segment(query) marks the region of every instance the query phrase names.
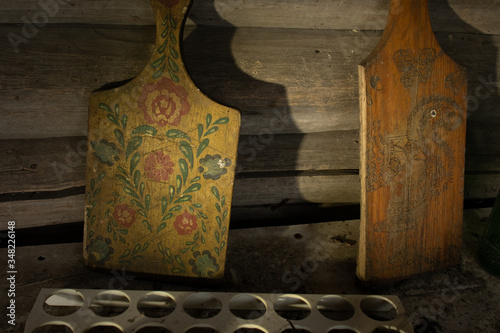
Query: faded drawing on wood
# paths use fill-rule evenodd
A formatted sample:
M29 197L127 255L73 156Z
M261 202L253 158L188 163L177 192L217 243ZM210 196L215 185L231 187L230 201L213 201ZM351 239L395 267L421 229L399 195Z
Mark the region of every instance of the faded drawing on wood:
M180 33L190 0L151 0L157 23L157 36L155 50L148 66L140 75L121 87L92 94L90 99L86 197L84 257L86 265L93 268L118 269L158 276L164 275L209 278L223 277L240 121L239 112L211 101L196 88L186 73L180 54Z
M462 222L466 111L466 72L445 54L436 41L430 25L426 0L410 1L393 1L391 5L388 22L380 43L368 58L359 66L360 82L361 132L361 235L358 262L358 276L364 280L382 280L399 279L423 272L437 270L457 263L460 255Z

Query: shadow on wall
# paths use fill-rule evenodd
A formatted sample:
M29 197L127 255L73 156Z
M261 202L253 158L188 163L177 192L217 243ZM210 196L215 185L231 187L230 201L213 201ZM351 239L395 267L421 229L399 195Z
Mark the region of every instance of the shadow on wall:
M445 32L446 28L440 28L440 32L436 33L436 38L445 52L456 62L465 67L468 75L467 119L465 194L465 198L477 200L492 199L500 188L498 177L500 157L500 137L498 133L500 126L500 113L498 109L500 98L497 85L498 75L497 61L498 57L498 51L495 45L494 37L476 29L460 18L451 7L448 1L440 2L430 1L429 5L430 17L432 24L442 24L453 27L453 33Z
M270 151L277 151L273 146L283 141L283 133L293 133L293 140L287 141L286 160L295 162L303 136L295 125L291 115L285 86L278 84L259 80L242 71L233 56L232 47L237 28L226 21L218 14L213 0L203 0L203 3L194 0L189 16L197 25L192 32L193 27L186 27L183 49L183 57L187 69L196 86L208 96L219 103L236 108L241 112L242 120L239 143L236 178L254 178L254 187L265 186L270 191L280 192L279 188L271 188L265 179L282 175L295 170L279 170L275 167L270 167L268 162ZM243 225L244 220L253 219L252 208L244 212L233 210L232 226L258 226L252 222L247 225ZM275 215L279 218L280 213L274 207L282 202L280 208L286 203L288 193L282 193L278 202L269 202L266 216ZM293 189L297 192L298 186L292 177L286 177L287 189ZM204 25L198 17L208 17L217 22L217 26ZM242 206L237 198L240 187L237 180L234 190L235 192L233 206ZM262 56L254 59L248 59L245 65L250 67L263 61ZM262 201L257 198L245 197L245 202ZM252 195L250 190L244 189L245 196ZM280 159L279 155L274 157L276 159Z

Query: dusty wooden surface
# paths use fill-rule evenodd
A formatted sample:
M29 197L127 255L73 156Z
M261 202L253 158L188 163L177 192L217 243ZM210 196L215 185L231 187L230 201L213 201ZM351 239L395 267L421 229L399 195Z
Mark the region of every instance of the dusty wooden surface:
M243 112L236 185L247 197L235 196L234 204L240 208L260 211L264 219L297 211L295 203L339 204L337 200L359 202L359 188L346 188L359 167L358 140L359 119L357 65L376 45L387 17L388 1L310 2L298 1L292 5L276 1L195 1L184 37L184 60L191 76L201 90L219 103L235 107ZM88 102L90 92L110 81L122 81L137 75L146 65L154 43L153 15L147 0L120 2L71 0L66 3L60 1L59 11L15 52L7 38L0 39L3 61L0 65L0 183L1 214L8 215L18 207L24 207L23 220L31 214L30 223L36 224L37 211L30 208L30 197L47 207L42 220L57 224L59 219L50 217L49 208L51 204L61 208L61 197L83 193L83 168ZM469 70L468 92L469 106L465 188L465 198L481 200L494 197L500 187L498 168L500 157L500 118L496 109L500 99L498 92L498 7L493 2L449 1L449 5L439 1L430 1L431 20L439 42L447 54ZM0 5L0 34L6 36L11 32L22 36L22 17L32 18L40 9L38 1L3 1ZM304 214L314 220L320 206L311 205L311 211L300 205ZM81 206L74 205L68 218L81 212ZM281 191L271 190L278 184Z
M357 273L362 280L400 279L419 273L441 269L457 263L461 252L465 152L467 75L464 69L447 56L436 41L429 21L427 0L413 1L392 1L387 25L377 47L359 66L361 123L360 127L361 179L361 234Z
M354 221L230 231L227 270L223 284L217 287L202 285L184 285L139 279L126 271L116 271L110 274L97 273L84 268L81 257L82 243L22 247L17 249L17 327L13 330L3 319L0 323L0 331L5 332L20 332L41 288L63 288L76 289L83 288L180 291L184 290L271 293L369 294L398 295L416 330L422 332L497 332L499 327L497 308L500 297L498 286L499 279L489 275L480 268L475 259L475 251L478 237L485 225L490 210L465 210L464 247L461 263L457 266L438 272L421 275L396 284L363 289L354 280L359 222ZM5 260L0 262L0 278L5 281ZM6 259L6 249L1 249L0 256Z

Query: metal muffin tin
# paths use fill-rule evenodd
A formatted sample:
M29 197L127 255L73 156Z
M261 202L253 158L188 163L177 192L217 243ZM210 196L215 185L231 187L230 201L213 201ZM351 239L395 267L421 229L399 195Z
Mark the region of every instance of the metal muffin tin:
M321 333L350 332L395 332L412 333L413 329L397 296L354 295L284 294L206 292L180 292L125 290L61 289L42 289L27 320L25 328L25 333L42 332L136 332L140 333L153 332L188 333L216 332L223 333L285 333L302 332Z

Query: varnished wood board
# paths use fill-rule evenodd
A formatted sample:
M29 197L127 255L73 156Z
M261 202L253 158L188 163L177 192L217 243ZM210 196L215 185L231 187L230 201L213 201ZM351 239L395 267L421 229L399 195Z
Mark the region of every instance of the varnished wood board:
M459 262L462 237L462 218L464 175L467 77L465 71L445 54L435 39L429 20L427 0L409 1L393 0L391 4L389 18L383 35L378 45L368 58L359 66L360 86L361 127L360 135L361 143L361 234L357 273L362 280L385 280L400 279L416 274L441 269Z
M188 76L181 57L180 39L183 20L190 4L189 0L175 1L151 0L157 23L157 36L154 51L148 66L133 80L118 88L93 93L90 97L84 242L84 262L91 268L125 270L145 275L202 278L222 278L224 270L240 122L239 111L218 104L201 93Z

